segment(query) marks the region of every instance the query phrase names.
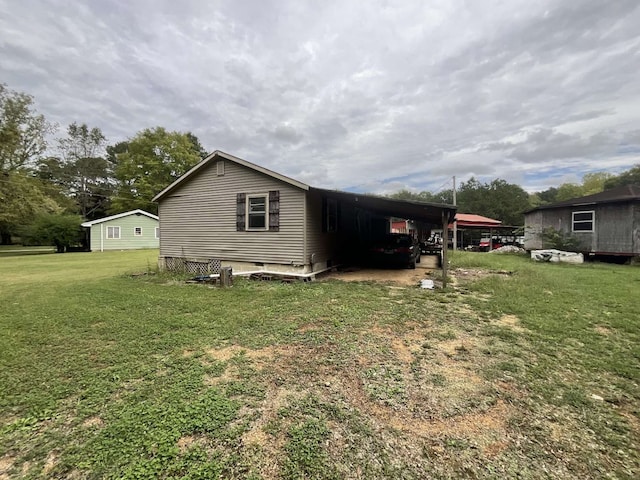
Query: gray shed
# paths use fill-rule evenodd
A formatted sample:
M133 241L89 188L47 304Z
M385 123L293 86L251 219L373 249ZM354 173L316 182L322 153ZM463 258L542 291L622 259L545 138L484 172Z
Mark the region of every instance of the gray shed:
M571 234L580 240L582 253L593 256L640 256L640 186L627 185L595 194L538 207L525 213L525 249L530 250L543 248L542 233L545 228L553 228L566 234Z
M223 152L215 151L152 199L159 204L160 232L160 266L168 269L189 266L188 271L215 271L222 266L230 266L236 271L263 270L303 274L315 273L353 258L370 238L390 230L389 217L413 219L427 226L446 227L455 214L455 206L403 201L368 195L316 188Z

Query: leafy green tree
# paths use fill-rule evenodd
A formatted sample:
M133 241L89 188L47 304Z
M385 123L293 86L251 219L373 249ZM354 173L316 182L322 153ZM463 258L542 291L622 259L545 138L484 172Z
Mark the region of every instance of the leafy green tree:
M614 175L608 172L596 172L592 173L588 173L583 176L582 183L582 194L583 196L595 194L604 191L606 182L614 177Z
M43 115L37 113L33 108L33 97L23 93L9 90L5 84L0 84L0 173L6 173L30 166L36 159L44 153L47 147L46 136L55 130L55 126L47 122Z
M616 176L609 178L605 181L604 188L606 189L610 189L627 185L640 185L640 163L630 169Z
M61 209L57 202L48 195L42 182L22 171L16 171L10 173L0 174L0 238L3 244L11 244L13 234L17 232L23 225L37 214L59 212Z
M77 215L44 213L37 215L31 224L26 227L23 234L23 238L31 244L50 245L55 245L58 253L64 253L68 247L80 242L83 235L80 225L83 218Z
M502 221L504 225L522 225L524 221L524 211L531 209L530 195L518 185L508 183L500 178L484 184L473 177L469 181L461 183L457 196L458 211L477 214Z
M26 94L9 90L6 85L0 83L0 243L11 244L12 233L28 218L36 212L59 208L54 201L47 197L40 182L29 177L28 171L40 155L44 153L47 147L46 136L54 131L54 126L46 121L44 117L36 112L33 107L33 98Z
M194 142L192 134L176 132L169 132L160 126L153 129L145 129L129 140L126 151L115 154L117 162L115 176L118 183L117 191L112 203L111 211L116 212L139 208L157 214L157 206L151 201L154 196L201 160L201 154Z
M427 191L422 191L418 193L405 189L389 194L388 197L399 200L418 201L430 203L452 203L451 199L452 195L451 190L442 192L439 194L433 194Z
M99 128L90 128L85 124L78 125L75 121L67 128L67 136L58 140L58 147L62 157L51 157L41 160L38 164L38 176L60 187L66 195L74 200L77 206L77 212L85 219L93 219L105 216L109 201L115 187L110 164L105 156L105 149L106 139Z
M557 202L558 189L555 187L551 187L546 190L532 194L535 196L531 200L532 206L545 205Z
M201 144L197 136L190 132L185 133L193 145L195 151L197 151L200 158L202 159L206 158L209 154Z
M583 196L583 189L581 185L574 183L564 183L558 187L555 201L557 202L580 197Z

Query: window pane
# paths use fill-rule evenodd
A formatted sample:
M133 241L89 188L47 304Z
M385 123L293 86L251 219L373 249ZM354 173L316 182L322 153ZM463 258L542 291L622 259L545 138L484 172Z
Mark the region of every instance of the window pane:
M262 213L266 212L265 205L266 207L266 201L265 197L258 197L254 198L250 198L249 201L249 213Z
M580 213L574 213L573 220L577 222L582 221L592 221L593 217L592 219L593 213L591 212L584 212Z
M576 222L578 223L574 223L574 231L592 231L593 229L593 223L591 222Z
M266 226L265 218L265 214L250 214L249 217L249 228L265 228Z

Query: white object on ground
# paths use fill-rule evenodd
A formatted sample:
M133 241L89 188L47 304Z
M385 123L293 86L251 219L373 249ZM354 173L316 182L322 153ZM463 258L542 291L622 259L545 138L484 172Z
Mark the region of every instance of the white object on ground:
M531 250L531 259L537 261L557 263L561 262L564 263L580 264L584 263L584 258L582 253L569 252L552 249L547 249L543 250Z
M434 281L429 279L424 279L422 280L421 281L421 288L426 289L434 289L435 285L434 286Z

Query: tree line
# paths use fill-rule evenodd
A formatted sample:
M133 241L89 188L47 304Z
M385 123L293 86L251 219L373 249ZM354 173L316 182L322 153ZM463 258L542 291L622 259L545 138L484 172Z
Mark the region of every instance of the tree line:
M153 196L184 173L207 155L198 138L190 132L168 131L161 127L144 129L125 141L110 144L100 128L74 122L70 124L62 134L56 136L58 128L35 110L33 96L12 90L0 83L0 244L10 244L16 236L24 242L54 244L63 252L64 247L81 240L79 226L83 221L138 208L157 214L157 205L150 201Z
M476 214L503 221L503 225L520 226L524 225L524 212L539 206L550 204L570 199L598 193L608 189L626 185L640 185L640 164L617 175L605 172L589 173L584 175L581 183L566 183L540 192L528 193L518 185L509 183L502 179L495 179L486 183L482 183L473 177L466 182L462 182L456 192L456 202L459 212ZM413 200L434 203L453 203L453 189L450 188L434 193L428 191L414 192L404 189L389 195L392 199Z
M198 138L190 132L168 131L162 127L146 128L124 141L111 144L99 128L73 122L57 137L58 128L35 110L33 97L0 84L0 244L10 244L16 236L25 242L57 245L60 251L78 240L80 222L139 208L157 214L157 205L150 201L156 194L183 174L207 155ZM522 225L525 211L537 206L594 193L625 184L640 184L640 164L618 175L603 172L586 174L581 184L567 183L531 195L517 185L498 178L485 184L474 178L462 183L457 191L457 205L460 212L473 213L501 220L506 225ZM439 203L453 203L453 189L446 189L438 192L401 190L389 196L394 198Z

